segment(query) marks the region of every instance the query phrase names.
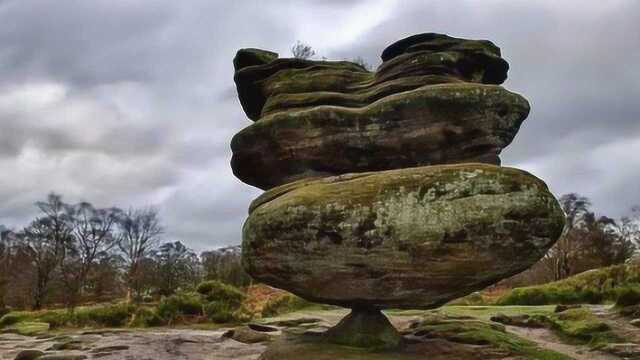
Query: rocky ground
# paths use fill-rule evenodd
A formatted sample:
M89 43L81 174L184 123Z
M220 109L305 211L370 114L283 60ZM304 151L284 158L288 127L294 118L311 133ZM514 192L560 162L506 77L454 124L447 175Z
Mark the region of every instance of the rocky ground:
M36 337L28 337L19 335L7 334L0 335L0 359L17 359L65 360L96 359L112 360L131 359L142 360L187 359L234 359L243 360L256 359L266 346L259 344L247 344L221 338L224 331L216 331L181 329L162 329L160 330L102 331L72 332L63 332L53 337L40 336ZM26 355L32 353L19 359L19 354Z
M168 359L236 359L240 360L289 358L320 359L424 359L483 359L640 359L640 330L605 306L594 306L587 309L610 328L615 343L602 344L595 349L589 342L572 340L561 336L551 328L525 326L521 323L505 326L487 319L501 312L513 318L527 312L535 315L552 313L552 307L446 307L438 312L401 311L389 313L391 321L404 334L407 345L403 351L363 351L352 348L329 345L318 340L318 334L339 321L346 314L346 310L325 310L303 311L241 327L210 330L180 328L136 329L62 330L33 336L25 336L8 333L0 334L0 359L30 359L51 360L99 359L161 360Z

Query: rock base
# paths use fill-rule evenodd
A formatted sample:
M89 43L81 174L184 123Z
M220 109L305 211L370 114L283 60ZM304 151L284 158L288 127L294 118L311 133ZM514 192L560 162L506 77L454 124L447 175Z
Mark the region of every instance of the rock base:
M400 334L383 314L378 309L364 309L354 308L349 315L345 317L334 327L330 329L323 335L327 341L336 344L366 348L397 348L400 344L402 339Z
M453 359L462 360L501 359L506 358L505 353L497 351L491 348L450 342L443 339L424 339L420 341L412 341L403 338L402 344L394 349L370 349L336 344L328 342L324 336L307 334L301 335L288 334L269 345L261 355L259 360L362 360L449 360Z

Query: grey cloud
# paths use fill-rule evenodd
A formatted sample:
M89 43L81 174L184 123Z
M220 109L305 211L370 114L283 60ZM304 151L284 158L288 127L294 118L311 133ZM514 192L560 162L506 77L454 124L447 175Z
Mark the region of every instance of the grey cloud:
M0 225L21 226L36 213L32 204L52 190L64 194L68 201L90 200L100 206L158 206L167 225L167 237L181 240L200 250L239 242L241 229L249 202L261 192L234 179L229 166L229 142L233 134L249 124L236 99L232 61L237 48L257 47L276 51L287 57L289 46L297 39L304 40L305 24L320 24L327 37L341 37L330 15L338 13L353 16L368 2L361 0L337 1L270 1L267 6L257 1L155 1L135 2L120 0L70 1L0 0L0 104L10 88L45 83L60 84L65 90L64 97L43 105L0 106ZM503 157L505 163L524 167L547 181L555 192L577 191L593 198L598 209L616 217L640 199L634 183L640 174L640 165L630 152L638 151L640 75L635 69L640 60L640 50L629 38L640 31L636 14L640 13L640 3L631 0L593 3L545 1L535 2L477 1L401 1L390 3L387 19L363 32L352 43L325 48L322 55L337 59L361 58L376 66L383 48L396 40L415 33L433 31L464 37L490 39L501 47L512 68L505 87L525 95L532 102L532 113Z

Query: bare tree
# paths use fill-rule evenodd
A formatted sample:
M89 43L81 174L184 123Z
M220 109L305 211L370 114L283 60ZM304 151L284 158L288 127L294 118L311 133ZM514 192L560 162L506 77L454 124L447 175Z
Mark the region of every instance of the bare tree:
M225 283L231 284L239 287L251 284L251 278L244 270L241 263L241 250L239 245L202 252L200 256L205 278L209 280L219 280Z
M634 206L631 210L631 214L622 218L621 223L620 229L622 237L626 240L631 242L637 246L640 246L640 206Z
M312 57L316 54L312 47L298 40L291 48L292 56L293 54L294 58L301 59L308 59Z
M92 267L87 279L86 286L96 301L107 301L121 297L126 294L123 288L121 270L124 266L124 260L120 254L116 254L112 252L109 252L104 254L100 254Z
M197 278L199 262L197 255L190 249L180 242L176 241L163 244L159 249L154 256L157 268L157 286L158 290L161 295L170 295L183 286L195 285L197 282Z
M68 214L69 206L63 202L61 196L51 192L45 201L35 203L43 215L35 220L26 228L21 233L20 239L35 268L35 283L33 295L33 309L41 309L48 292L48 287L53 273L65 258L67 248L71 238L71 229Z
M88 275L98 258L106 256L117 244L112 232L122 211L116 208L98 209L88 202L82 202L69 208L69 221L71 228L72 241L69 245L65 259L62 263L62 280L66 290L65 295L67 307L73 310L84 291Z
M142 263L145 258L152 254L152 251L158 247L163 230L159 218L157 210L150 208L139 210L131 209L121 215L117 223L118 233L118 246L123 256L125 263L125 281L127 288L127 301L131 301L133 292L139 293L140 285L137 281L141 277Z
M13 261L13 253L15 250L15 246L13 242L15 239L15 234L10 230L0 224L0 314L2 314L3 310L6 306L5 297L11 277Z
M554 275L554 280L558 280L569 276L572 272L571 265L572 261L578 254L580 235L573 231L582 219L589 211L591 204L590 199L575 193L571 193L562 196L559 200L562 208L566 216L566 224L564 234L552 248L547 255L544 262L549 269Z

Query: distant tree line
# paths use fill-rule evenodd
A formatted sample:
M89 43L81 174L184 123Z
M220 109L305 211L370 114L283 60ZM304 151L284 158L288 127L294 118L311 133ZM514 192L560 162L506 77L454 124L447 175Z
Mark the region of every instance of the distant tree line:
M532 267L524 272L502 282L505 286L524 286L545 283L562 279L591 269L629 262L636 254L640 242L640 207L633 207L628 215L616 220L606 216L597 214L593 211L590 199L575 193L570 193L560 197L559 202L566 215L566 225L563 235L544 257Z
M0 225L0 309L4 307L39 309L52 304L63 305L71 309L82 303L106 301L124 297L129 301L138 301L173 294L179 290L192 289L202 280L218 280L238 286L246 286L251 280L241 268L239 246L203 252L200 256L179 241L163 241L164 230L157 210L150 208L124 210L117 208L98 208L87 202L72 204L65 203L60 195L50 194L45 201L36 203L40 214L21 230L12 230Z

